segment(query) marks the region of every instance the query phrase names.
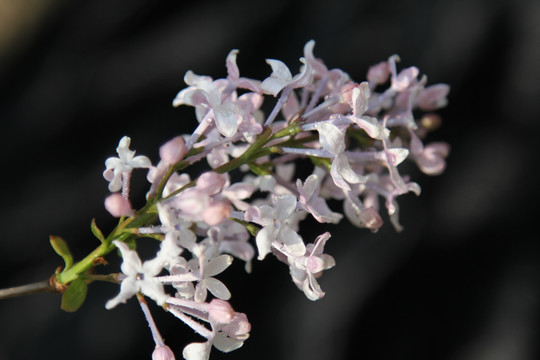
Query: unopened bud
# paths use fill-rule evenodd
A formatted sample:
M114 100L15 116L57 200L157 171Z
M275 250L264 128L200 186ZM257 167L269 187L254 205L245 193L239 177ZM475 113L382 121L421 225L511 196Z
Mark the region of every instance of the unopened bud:
M360 220L364 225L367 228L373 231L376 231L382 226L383 222L378 212L372 207L364 209L360 212L359 216Z
M198 179L196 184L197 190L208 195L214 195L222 191L222 189L226 182L226 176L212 171L201 174Z
M105 208L111 215L115 217L130 216L134 214L134 212L128 199L124 198L120 193L114 193L110 195L105 199Z
M177 136L164 144L160 147L159 152L161 160L167 164L171 165L176 163L183 159L187 151L185 143L181 136Z
M230 204L225 201L219 200L213 202L207 207L203 211L202 215L204 220L208 225L213 226L220 224L224 220L230 216L232 210Z
M219 299L213 299L209 304L208 312L209 314L209 318L212 322L219 323L223 324L228 323L233 319L235 311L232 307L227 301Z
M384 61L370 67L367 75L367 79L370 83L378 85L383 84L388 80L390 74L390 70L388 62Z
M175 360L175 358L174 354L171 349L167 346L165 345L161 345L163 346L157 346L152 354L152 360Z

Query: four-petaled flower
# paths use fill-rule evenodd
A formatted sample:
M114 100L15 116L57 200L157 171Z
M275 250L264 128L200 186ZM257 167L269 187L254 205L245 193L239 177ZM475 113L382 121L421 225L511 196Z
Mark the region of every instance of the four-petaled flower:
M138 255L134 250L130 250L127 244L117 240L112 242L121 252L123 260L121 267L122 272L125 277L121 280L120 293L114 298L108 301L105 306L108 309L113 308L120 303L124 303L139 291L146 296L150 297L160 305L164 303L169 296L165 292L162 283L155 277L161 272L162 268L159 262L146 261L142 263Z
M135 151L129 150L131 139L125 135L120 141L116 150L119 156L120 157L111 157L107 159L105 163L106 169L103 174L105 179L110 182L108 187L111 192L116 192L122 189L123 195L126 199L128 197L129 187L129 182L131 173L134 168L151 168L151 162L149 158L145 156L135 156Z
M315 244L308 244L306 247L306 252L304 256L300 257L288 257L291 276L296 285L304 292L307 298L313 301L317 300L323 297L325 293L321 289L316 279L321 276L323 271L331 268L336 265L332 256L323 253L325 243L330 237L330 233L327 232L317 237Z
M295 230L289 225L288 221L295 211L297 206L297 201L295 195L282 195L276 198L274 207L267 205L263 205L259 207L254 206L249 208L246 212L246 220L255 222L264 227L256 234L256 242L259 254L257 259L262 260L267 254L271 252L272 247L283 247L286 252L294 256L302 256L305 252L305 246L301 238Z

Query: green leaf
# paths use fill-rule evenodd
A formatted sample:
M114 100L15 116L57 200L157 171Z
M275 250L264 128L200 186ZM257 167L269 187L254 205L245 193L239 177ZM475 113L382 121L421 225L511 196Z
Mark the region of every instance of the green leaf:
M91 230L94 235L100 242L105 243L106 241L104 236L100 229L98 228L96 224L95 219L92 219L91 226Z
M73 258L69 249L65 241L60 237L51 235L50 238L50 242L54 250L58 255L62 257L65 263L65 270L69 269L73 264Z
M63 294L62 298L61 309L67 312L74 312L80 308L85 299L87 295L87 283L81 279L77 279L72 282Z

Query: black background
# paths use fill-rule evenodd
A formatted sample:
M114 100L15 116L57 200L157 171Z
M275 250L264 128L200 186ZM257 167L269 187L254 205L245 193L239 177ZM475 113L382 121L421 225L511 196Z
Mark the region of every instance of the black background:
M217 78L225 76L225 57L232 48L239 49L238 62L242 76L263 79L271 72L264 59L281 59L296 72L305 42L316 39L315 54L331 68L343 68L355 81L362 81L369 66L395 53L403 59L399 67L416 65L431 83L450 83L449 107L440 111L445 123L429 140L445 140L453 146L444 175L432 178L407 169L424 190L420 197L409 195L400 197L402 233L396 233L388 222L376 235L349 225L307 227L302 234L307 241L328 229L333 235L326 247L338 264L319 280L327 297L313 304L291 283L287 268L270 257L254 264L253 274L246 275L238 261L221 277L231 289L234 308L247 314L254 328L243 348L227 355L213 349L212 359L383 359L522 360L539 358L540 248L536 232L538 199L536 171L540 109L540 3L531 0L385 1L177 1L102 1L0 1L0 150L2 205L0 209L0 288L46 279L61 262L47 243L49 234L63 236L79 259L98 245L88 229L93 217L106 233L115 224L102 207L108 185L102 177L105 159L112 155L123 134L132 137L132 148L156 161L158 145L174 136L192 131L196 123L192 108L171 108L172 98L184 87L183 76L188 69ZM153 349L153 341L135 299L108 312L103 305L119 291L114 284L92 284L86 304L75 314L61 312L59 296L48 294L0 301L0 359L148 359ZM202 339L181 323L155 306L151 307L163 336L179 358L186 343ZM132 187L135 205L141 206L145 189L142 174ZM117 259L111 257L111 266L103 271L119 271Z

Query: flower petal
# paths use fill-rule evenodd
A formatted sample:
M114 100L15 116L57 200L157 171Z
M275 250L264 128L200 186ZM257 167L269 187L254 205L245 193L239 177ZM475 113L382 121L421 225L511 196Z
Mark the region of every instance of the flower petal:
M183 355L184 359L189 360L208 360L210 355L211 345L209 341L204 343L193 343L189 344L185 347L183 351Z
M232 264L233 257L229 255L221 255L216 257L209 261L205 268L204 272L205 276L214 276L224 271L228 267Z
M275 218L280 221L284 221L291 216L291 214L295 211L297 203L296 197L294 195L286 194L278 197L276 201L275 208Z
M206 278L204 281L207 289L209 291L216 297L223 300L229 300L231 296L230 292L227 288L221 281L211 277L210 278Z
M293 256L302 256L306 253L306 248L304 243L299 235L290 227L286 225L282 225L279 235L278 240L282 242L286 248L287 252Z
M267 254L271 252L272 243L275 239L275 235L272 226L265 226L257 233L256 237L256 241L258 252L258 259L263 260Z
M142 264L140 259L138 255L134 250L130 250L127 244L117 240L114 240L113 243L120 251L122 255L123 263L122 261L121 269L123 273L129 276L135 276L139 273L143 272L142 268Z
M222 105L216 105L213 109L215 117L216 126L219 132L225 137L229 137L233 136L236 132L238 128L238 121L236 117L235 108L234 104L229 102Z
M344 139L345 135L338 127L330 123L326 122L322 122L317 126L317 130L319 133L319 140L322 147L326 150L330 152L335 155L342 153L345 149L345 143Z
M213 342L214 347L215 347L219 350L226 353L230 352L239 348L243 345L243 341L240 341L226 336L226 335L218 333L214 339Z
M109 310L113 308L120 303L126 303L127 300L137 293L138 289L139 291L138 285L135 279L128 278L121 282L120 292L117 296L110 300L106 303L105 307Z

